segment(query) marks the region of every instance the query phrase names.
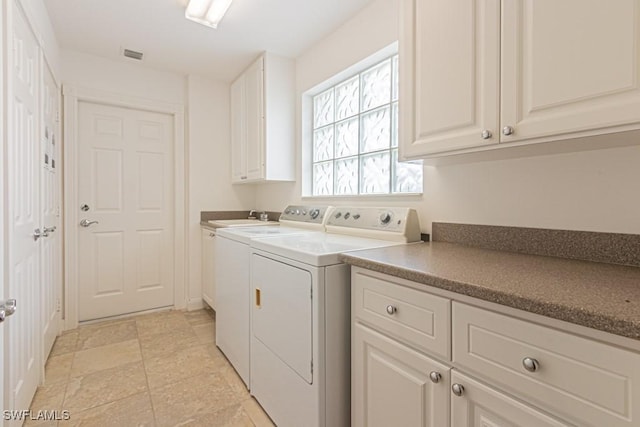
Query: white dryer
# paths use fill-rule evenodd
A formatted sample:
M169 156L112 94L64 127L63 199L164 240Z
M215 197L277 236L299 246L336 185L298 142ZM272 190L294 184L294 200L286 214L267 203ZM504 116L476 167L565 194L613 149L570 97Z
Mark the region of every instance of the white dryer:
M253 296L251 311L251 392L278 426L316 426L337 427L350 425L350 267L339 261L339 254L356 250L377 248L420 241L420 233L416 211L404 208L334 208L327 221L325 234L277 237L251 241L251 285Z
M281 225L228 228L218 228L214 244L216 256L214 262L216 289L216 344L234 367L246 385L250 386L250 306L252 298L250 292L250 243L252 239L289 235L304 235L324 232L324 223L328 207L302 206L288 206L280 218Z

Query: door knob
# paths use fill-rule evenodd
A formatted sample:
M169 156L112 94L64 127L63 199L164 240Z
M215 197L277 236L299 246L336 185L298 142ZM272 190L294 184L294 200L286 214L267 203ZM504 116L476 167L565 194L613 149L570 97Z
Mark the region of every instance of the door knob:
M80 221L80 226L84 227L88 227L93 224L98 224L99 222L95 220L92 220L84 219Z
M5 316L6 317L10 316L14 314L16 310L17 303L16 299L9 299L3 302L0 302L0 310L4 312Z
M39 238L44 237L48 237L48 233L45 231L41 231L39 228L34 230L33 237L34 241L37 241Z

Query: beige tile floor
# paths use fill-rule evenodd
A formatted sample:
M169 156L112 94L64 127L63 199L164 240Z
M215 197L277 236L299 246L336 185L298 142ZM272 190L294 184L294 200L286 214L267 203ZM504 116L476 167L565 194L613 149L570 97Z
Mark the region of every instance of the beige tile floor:
M215 347L215 316L211 310L200 310L195 312L168 311L92 324L65 333L57 338L45 368L46 383L38 389L31 406L32 414L42 410L55 411L69 411L70 419L66 421L50 422L27 421L24 425L55 426L125 427L130 426L274 426L256 401L249 394L243 383L222 353Z

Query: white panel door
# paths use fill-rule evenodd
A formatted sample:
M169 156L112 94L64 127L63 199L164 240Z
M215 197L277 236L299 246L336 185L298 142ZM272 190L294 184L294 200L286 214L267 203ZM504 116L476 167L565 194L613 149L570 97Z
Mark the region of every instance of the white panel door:
M170 115L84 102L79 102L78 196L78 211L80 220L97 221L85 227L79 224L78 245L79 300L78 309L80 321L106 317L173 305L174 299L173 265L174 261L173 246L173 121Z
M510 136L501 135L501 143L606 128L618 125L633 124L637 127L640 122L640 0L618 0L614 1L594 0L510 0L503 1L502 42L502 95L501 126L512 126L515 131Z
M264 103L263 99L264 89L264 79L263 74L264 66L264 61L261 57L247 70L245 79L246 103L246 174L248 180L255 180L264 178Z
M451 383L462 385L463 392L461 396L451 395L451 427L570 427L569 423L564 423L522 403L517 400L499 392L458 372L454 369L451 374Z
M400 82L399 114L400 120L400 154L404 157L413 157L433 153L499 143L498 135L500 40L499 26L500 18L500 0L402 0L402 28L399 60Z
M231 134L231 160L232 182L240 182L247 179L246 168L246 137L245 114L245 76L241 75L231 86L230 96Z
M449 426L449 402L450 368L367 327L355 322L352 328L352 423L354 427L378 427L395 426L440 427ZM435 383L430 377L432 371L440 376Z
M215 232L205 228L202 228L201 233L201 251L202 257L201 264L202 296L204 301L214 310L216 310L215 261L215 243L216 237Z
M9 75L10 80L8 138L8 219L9 236L8 255L8 296L17 300L17 311L4 324L8 337L9 409L28 409L40 379L41 367L41 342L40 303L41 299L40 276L40 240L34 240L34 231L40 227L40 215L39 182L41 163L38 122L39 118L38 99L39 63L39 50L36 40L18 6L12 12L12 28L8 42L12 53Z
M61 294L62 276L61 265L62 259L61 252L62 248L60 224L60 162L61 158L59 124L59 89L48 66L43 65L42 91L42 127L40 136L42 153L41 160L41 196L40 208L42 212L42 224L47 237L43 239L41 251L42 320L43 330L43 361L47 358L60 328L61 312Z

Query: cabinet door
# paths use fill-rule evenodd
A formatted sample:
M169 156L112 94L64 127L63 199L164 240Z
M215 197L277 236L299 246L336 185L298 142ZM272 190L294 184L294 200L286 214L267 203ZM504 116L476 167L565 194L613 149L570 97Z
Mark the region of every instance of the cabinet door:
M246 92L245 96L246 108L246 163L248 180L265 179L264 168L264 104L263 100L264 88L263 68L264 60L260 57L245 73L246 84L245 87Z
M402 0L400 55L400 113L400 148L402 157L409 158L434 153L498 143L500 15L500 0Z
M202 293L203 299L211 308L215 310L215 265L214 267L215 248L214 244L215 234L211 231L207 229L202 229L202 243L201 247L202 257Z
M232 182L241 182L247 179L246 166L246 143L245 110L245 78L244 75L239 78L231 85L230 98L231 132L231 156Z
M464 389L461 396L451 395L451 427L482 427L486 426L499 427L566 427L570 426L507 396L452 369L451 376L451 384L461 385Z
M607 128L622 125L640 126L640 0L564 0L560 2L552 0L504 0L503 5L502 42L502 95L501 120L502 126L512 126L515 132L509 136L501 135L501 142L517 141L540 137L558 138L605 132Z
M449 368L412 349L405 346L356 322L352 329L352 425L356 427L416 426L431 427L449 426ZM440 374L439 382L435 383L430 378L431 371Z

